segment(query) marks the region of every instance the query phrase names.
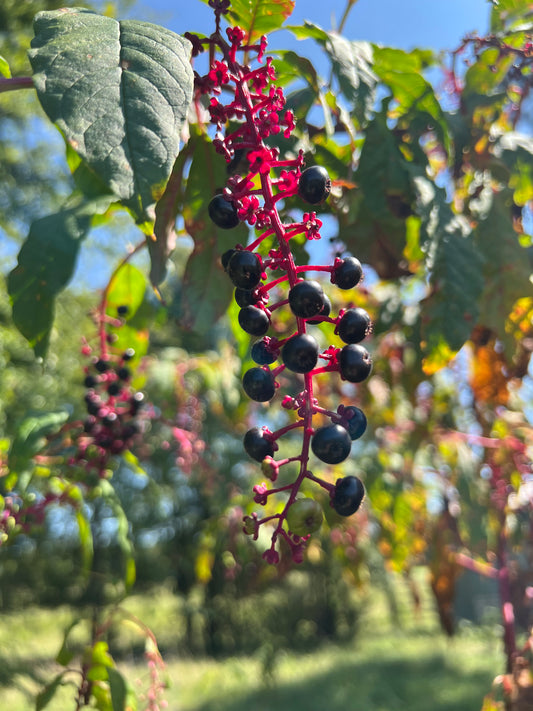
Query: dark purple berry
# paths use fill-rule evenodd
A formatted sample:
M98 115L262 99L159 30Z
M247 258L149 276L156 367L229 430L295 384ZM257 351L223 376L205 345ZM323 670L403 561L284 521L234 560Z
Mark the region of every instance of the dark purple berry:
M254 289L260 281L262 270L261 260L257 254L246 250L236 250L229 261L227 269L227 272L231 280L236 287L248 290Z
M94 366L97 371L101 373L107 372L110 368L110 363L107 361L102 359L98 359L94 365Z
M135 416L144 403L144 394L141 392L135 392L133 396L130 399L130 413Z
M349 406L344 408L343 415L343 425L345 425L352 441L361 437L366 430L367 424L367 418L361 409L354 406Z
M253 400L260 402L265 402L271 399L275 393L275 383L274 378L270 370L259 367L253 367L246 372L243 377L243 387L247 395Z
M312 166L303 171L300 177L298 187L298 193L303 200L314 205L323 202L329 195L331 188L331 181L327 170L321 166Z
M290 308L295 316L303 318L309 318L317 315L323 310L325 303L325 295L321 285L317 281L311 280L306 280L297 283L289 292L288 296Z
M225 270L227 270L228 265L231 258L236 251L233 247L222 254L221 258L221 262L224 269Z
M283 346L281 352L282 359L287 368L297 373L308 373L317 365L319 347L317 342L313 337L308 334L297 334L289 339Z
M132 375L131 371L128 367L124 366L123 366L117 369L117 375L120 380L124 380L125 381L130 379Z
M351 308L344 313L338 322L336 331L341 339L347 344L358 343L364 339L372 330L372 323L369 315L363 308Z
M237 304L242 308L247 306L251 306L256 304L258 300L253 290L248 290L240 288L236 288L234 293L234 297Z
M107 391L110 396L117 396L121 391L121 385L117 382L112 382L107 386Z
M332 276L332 281L340 288L345 290L353 288L360 282L363 275L363 272L361 264L355 257L350 256L345 258L334 268Z
M135 356L135 351L134 349L130 347L130 348L126 349L122 355L122 360L124 361L128 361L132 360Z
M93 388L97 385L98 381L95 377L91 375L87 375L84 380L84 386L87 388Z
M313 453L322 461L329 464L337 464L345 460L351 452L351 440L346 428L336 424L320 427L312 437L311 446Z
M328 317L331 311L331 304L330 300L326 294L324 294L324 305L322 309L319 313L316 318L307 319L307 324L318 324L322 322L321 317Z
M102 421L105 426L110 427L111 427L117 422L118 418L117 414L115 412L111 412L109 413L103 417Z
M117 308L117 314L120 316L125 316L127 315L129 311L129 307L126 305L119 305Z
M239 324L246 333L256 336L262 336L266 334L270 326L270 320L266 312L262 309L252 306L246 306L239 311L238 318Z
M94 431L96 424L97 421L95 416L89 416L84 422L84 430L86 433L90 433Z
M357 344L350 344L342 348L338 357L339 361L339 371L342 378L350 382L357 383L361 382L369 376L372 368L372 361L369 353L365 348Z
M251 351L251 356L255 363L259 365L269 365L275 362L278 358L278 354L274 353L264 340L260 340L253 344Z
M239 223L239 219L237 211L233 203L227 200L223 195L219 194L212 198L208 206L208 212L211 219L217 226L223 229L230 229L236 227Z
M331 501L333 507L338 514L342 516L349 516L355 513L359 509L364 497L365 492L364 487L360 479L354 476L347 476L337 480L335 487L332 494Z
M274 452L273 443L266 438L264 428L254 427L245 434L243 442L245 450L251 458L261 463L266 456L273 456Z

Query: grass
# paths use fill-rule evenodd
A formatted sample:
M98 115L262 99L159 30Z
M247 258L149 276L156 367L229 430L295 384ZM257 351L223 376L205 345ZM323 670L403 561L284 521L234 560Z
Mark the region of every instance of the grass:
M496 630L485 628L467 628L450 641L441 634L427 594L419 617L414 617L405 600L406 590L400 585L395 586L400 595L400 620L392 622L383 592L373 589L365 602L360 631L354 642L342 647L329 645L308 654L283 652L276 655L272 676L263 674L264 661L272 650L266 646L251 657L234 657L221 661L167 656L166 669L170 685L167 695L169 711L367 711L478 711L495 675L503 669L503 658ZM28 711L33 708L33 697L41 682L52 678L59 668L49 663L61 645L62 631L74 614L68 609L48 610L36 609L0 617L0 690L1 708L11 711ZM177 601L166 590L154 594L130 599L127 604L130 610L149 623L166 647L170 647L176 620ZM118 666L132 683L147 681L147 667L130 653ZM58 711L74 711L72 686L60 690L48 708ZM131 635L130 643L134 649L135 638Z

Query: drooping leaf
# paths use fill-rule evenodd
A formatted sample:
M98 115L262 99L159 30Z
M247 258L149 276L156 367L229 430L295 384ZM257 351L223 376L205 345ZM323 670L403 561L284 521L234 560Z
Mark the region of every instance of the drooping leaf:
M121 551L123 558L121 571L117 570L116 572L122 572L122 580L127 590L130 589L135 581L136 573L133 545L130 535L130 524L117 494L111 483L107 480L102 480L100 484L103 498L112 511L117 523L116 541Z
M317 41L324 43L328 41L328 33L317 25L306 20L303 25L292 26L286 26L285 29L289 30L298 40L309 39L314 39Z
M426 254L426 269L429 274L430 295L422 302L422 349L424 356L423 366L426 373L430 374L445 366L466 341L478 320L479 300L483 287L482 260L475 243L470 225L464 217L455 215L446 200L445 190L436 186L425 178L419 177L414 180L419 193L417 211L421 219L421 245Z
M72 630L81 622L82 618L78 617L79 618L74 618L65 630L61 647L56 657L55 661L62 666L67 667L75 654L75 653L71 646L69 638Z
M117 197L142 221L163 190L179 151L179 134L192 97L193 75L189 60L191 47L188 41L165 29L152 24L133 20L118 21L86 10L68 9L39 13L35 20L35 34L29 54L34 74L34 81L40 102L51 121L57 124L66 140Z
M20 473L32 458L44 445L46 436L58 431L63 424L68 420L69 415L67 411L61 410L60 411L44 412L30 415L20 424L12 441L8 456L8 465L11 472Z
M2 56L0 56L0 76L4 77L5 78L9 78L11 77L11 73L10 69L9 64L6 59Z
M110 667L108 670L108 678L111 696L113 711L125 711L125 707L127 694L127 688L125 680L122 674L114 667Z
M66 287L73 275L81 243L85 238L96 214L105 212L109 205L109 198L102 198L96 201L78 203L71 207L65 207L57 213L36 220L32 225L27 239L19 252L17 265L10 273L8 279L8 292L10 296L13 310L13 320L17 328L32 346L37 357L43 357L47 350L54 317L56 296Z
M287 18L292 14L295 4L295 0L232 0L227 17L232 24L240 26L246 33L246 42L255 43L262 35L270 33L280 28Z
M79 505L75 512L78 529L79 539L81 551L82 566L85 574L89 573L92 563L94 550L93 545L93 538L90 524L85 511L83 505Z
M66 672L64 671L60 673L37 694L35 707L35 711L42 711L53 699L59 687L65 684L63 678Z
M520 244L518 235L514 229L511 211L512 201L511 191L503 190L494 195L492 206L485 219L480 221L475 231L475 238L478 249L484 259L483 269L484 287L481 299L481 312L479 318L480 323L493 331L504 345L506 354L510 360L514 353L516 342L513 334L507 330L506 325L515 302L519 299L533 296L533 284L531 280L531 266L525 249Z
M205 334L212 328L213 324L225 311L230 301L233 288L232 283L222 269L220 262L221 255L238 243L247 243L247 229L243 224L234 229L226 230L216 227L208 215L209 200L205 196L215 195L216 190L224 186L227 178L225 162L215 151L211 142L198 133L195 138L194 156L189 173L183 209L186 230L194 240L194 249L188 260L183 278L178 317L184 327Z

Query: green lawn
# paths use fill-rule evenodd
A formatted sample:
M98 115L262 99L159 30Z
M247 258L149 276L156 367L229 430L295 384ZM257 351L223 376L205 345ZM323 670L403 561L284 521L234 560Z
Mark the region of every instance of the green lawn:
M463 631L450 641L440 633L429 600L423 606L424 614L417 620L403 601L400 626L392 623L381 591L372 590L365 601L360 631L354 643L342 647L328 646L307 655L283 652L277 656L272 678L265 678L262 672L265 649L250 658L234 657L220 662L170 657L166 659L170 687L167 693L170 711L480 711L483 696L490 689L491 681L503 668L501 646L495 630L485 628ZM52 610L35 609L0 617L0 690L1 708L11 711L28 711L33 708L32 696L38 687L39 679L50 679L58 669L49 663L61 644L62 632L72 615L69 609ZM156 595L134 598L127 602L130 609L152 625L165 647L170 643L176 615L176 601L170 594L163 590ZM146 667L131 656L121 663L121 669L134 685L147 678ZM55 711L74 711L72 688L64 688L47 708Z

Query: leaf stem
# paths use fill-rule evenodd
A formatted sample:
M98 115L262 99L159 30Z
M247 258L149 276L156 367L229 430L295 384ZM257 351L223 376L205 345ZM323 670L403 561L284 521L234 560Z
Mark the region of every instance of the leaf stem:
M29 89L34 88L34 85L32 77L14 77L10 78L0 78L0 93L22 89Z

